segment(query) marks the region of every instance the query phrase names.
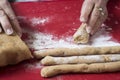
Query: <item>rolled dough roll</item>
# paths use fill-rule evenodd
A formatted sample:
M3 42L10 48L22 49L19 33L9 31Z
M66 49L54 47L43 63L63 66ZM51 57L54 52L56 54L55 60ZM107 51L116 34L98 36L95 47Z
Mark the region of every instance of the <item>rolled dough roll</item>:
M76 48L62 48L48 49L43 50L39 51L35 51L34 54L35 57L39 59L40 59L46 56L60 56L58 57L63 56L73 56L88 55L103 54L117 54L118 53L119 55L120 51L120 46L111 46L107 47L90 47Z
M0 36L0 67L5 66L11 64L15 64L24 60L29 59L33 57L31 54L30 50L29 49L26 45L20 38L20 37L15 34L13 36L9 36L3 33L1 33Z
M73 36L74 42L77 43L87 43L89 40L89 33L87 33L86 28L87 24L83 23L82 23L80 27L78 29Z
M41 61L42 64L45 65L57 65L60 64L58 65L63 64L77 64L88 63L86 64L95 63L110 62L116 61L120 61L120 54L111 54L109 55L93 55L81 56L77 56L63 57L57 57L47 56L43 59Z
M100 63L86 64L76 64L72 65L68 64L64 65L60 65L50 66L42 68L41 72L41 76L44 77L51 77L59 74L70 73L98 73L109 72L113 72L120 71L120 61L116 62L112 62L104 63Z

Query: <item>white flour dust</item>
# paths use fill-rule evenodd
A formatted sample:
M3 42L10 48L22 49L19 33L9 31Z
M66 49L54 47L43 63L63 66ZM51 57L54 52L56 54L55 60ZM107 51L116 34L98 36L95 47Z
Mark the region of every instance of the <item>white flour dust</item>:
M24 23L26 23L34 27L38 25L44 26L45 25L51 21L52 17L46 17L48 16L44 17L36 17L30 18L22 16L17 16L17 17L20 21L24 21Z
M27 63L23 66L27 67L25 68L29 70L35 69L39 69L43 67L40 63L41 62L36 62L34 63Z
M54 35L48 34L47 33L35 32L25 30L24 32L29 34L29 39L25 40L25 41L29 47L34 49L35 51L44 50L42 49L57 48L79 48L87 46L92 46L96 47L103 46L120 46L120 44L117 42L112 41L111 38L112 38L109 34L109 32L105 31L105 28L101 28L103 29L99 30L99 32L98 32L91 38L90 43L83 45L82 44L78 45L73 42L73 40L72 36L65 37L65 39L63 36L63 39L52 39L55 38Z
M47 17L42 17L44 18L41 17L39 18L33 18L29 21L32 23L32 26L41 25L45 25L46 22L49 22L49 18Z

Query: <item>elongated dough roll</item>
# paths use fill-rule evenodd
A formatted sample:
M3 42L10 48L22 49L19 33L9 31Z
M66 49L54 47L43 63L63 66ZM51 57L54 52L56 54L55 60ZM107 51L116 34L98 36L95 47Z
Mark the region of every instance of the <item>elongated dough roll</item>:
M110 62L116 61L120 61L120 54L111 54L109 55L93 55L81 56L77 56L63 57L57 57L47 56L43 59L41 61L42 64L45 65L57 65L60 64L58 65L63 64L77 64L88 63L86 64L95 63Z
M76 64L72 65L68 64L70 65L65 64L67 65L62 65L50 66L42 68L41 72L41 76L44 77L51 77L59 74L68 73L98 73L109 72L113 72L120 71L120 61L116 62L112 62L104 63L100 63L86 64Z
M99 54L117 54L118 53L119 55L120 51L120 46L110 46L108 47L90 47L76 48L62 48L48 49L43 50L39 51L35 51L34 54L35 57L39 59L40 59L46 56L60 56L58 57L63 56L75 56L86 55L90 55L94 54L92 55Z
M87 33L86 28L87 24L83 23L82 23L80 27L78 29L73 36L74 42L77 43L87 43L89 40L89 33Z

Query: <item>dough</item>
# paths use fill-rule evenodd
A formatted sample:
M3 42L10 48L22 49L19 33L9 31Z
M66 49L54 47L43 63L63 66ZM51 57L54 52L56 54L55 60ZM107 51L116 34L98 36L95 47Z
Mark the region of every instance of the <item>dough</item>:
M93 55L81 56L77 56L63 57L56 57L48 56L41 60L41 63L44 65L53 65L68 64L77 64L88 63L86 64L95 63L110 62L116 61L120 61L120 54L112 54L108 55Z
M97 55L102 54L115 54L120 53L120 46L110 46L108 47L90 47L76 48L62 48L48 49L43 50L39 51L35 51L34 54L35 57L39 59L40 59L46 56L60 56L58 57L63 56L73 56L88 55L92 55L99 54Z
M9 36L3 33L1 33L0 36L0 67L5 66L11 64L15 64L24 60L32 58L34 56L32 56L30 51L26 45L19 37L19 35L18 37L15 33L13 36Z
M109 72L113 72L120 71L120 61L116 62L112 62L104 63L100 63L86 64L76 64L72 65L68 64L64 65L60 65L50 66L42 68L41 72L41 76L44 77L51 77L59 74L68 73L96 73Z
M89 33L87 33L86 29L86 25L88 24L82 23L80 27L75 33L73 36L74 42L77 43L87 43L89 40Z

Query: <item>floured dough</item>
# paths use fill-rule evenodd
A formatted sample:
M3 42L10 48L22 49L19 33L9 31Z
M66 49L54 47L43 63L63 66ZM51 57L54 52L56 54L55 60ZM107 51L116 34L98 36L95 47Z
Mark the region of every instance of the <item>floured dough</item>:
M100 63L86 64L77 64L71 65L73 64L69 65L71 64L61 65L50 66L42 68L41 72L41 76L44 77L51 77L59 74L70 73L98 73L107 72L111 72L120 71L120 61L116 62L112 62L104 63Z
M15 64L24 60L32 58L31 52L30 51L26 45L19 37L20 36L18 36L14 34L13 36L9 36L3 33L1 33L0 36L0 67L5 66L11 64Z
M119 55L120 51L120 46L107 46L109 47L105 46L107 47L90 47L76 48L62 48L48 49L43 50L39 51L35 51L34 54L35 57L39 59L40 59L46 56L60 56L58 57L63 56L73 56L88 55L93 55L98 54L96 55L101 54L117 54L118 53Z
M81 56L77 56L63 57L57 57L47 56L41 60L41 63L44 65L53 65L68 64L77 64L88 63L86 64L96 63L109 62L120 61L120 54L111 54L109 55L91 55Z
M87 24L83 23L82 24L78 30L77 30L73 36L74 42L77 43L87 43L89 40L89 33L87 33L86 29L86 25Z

